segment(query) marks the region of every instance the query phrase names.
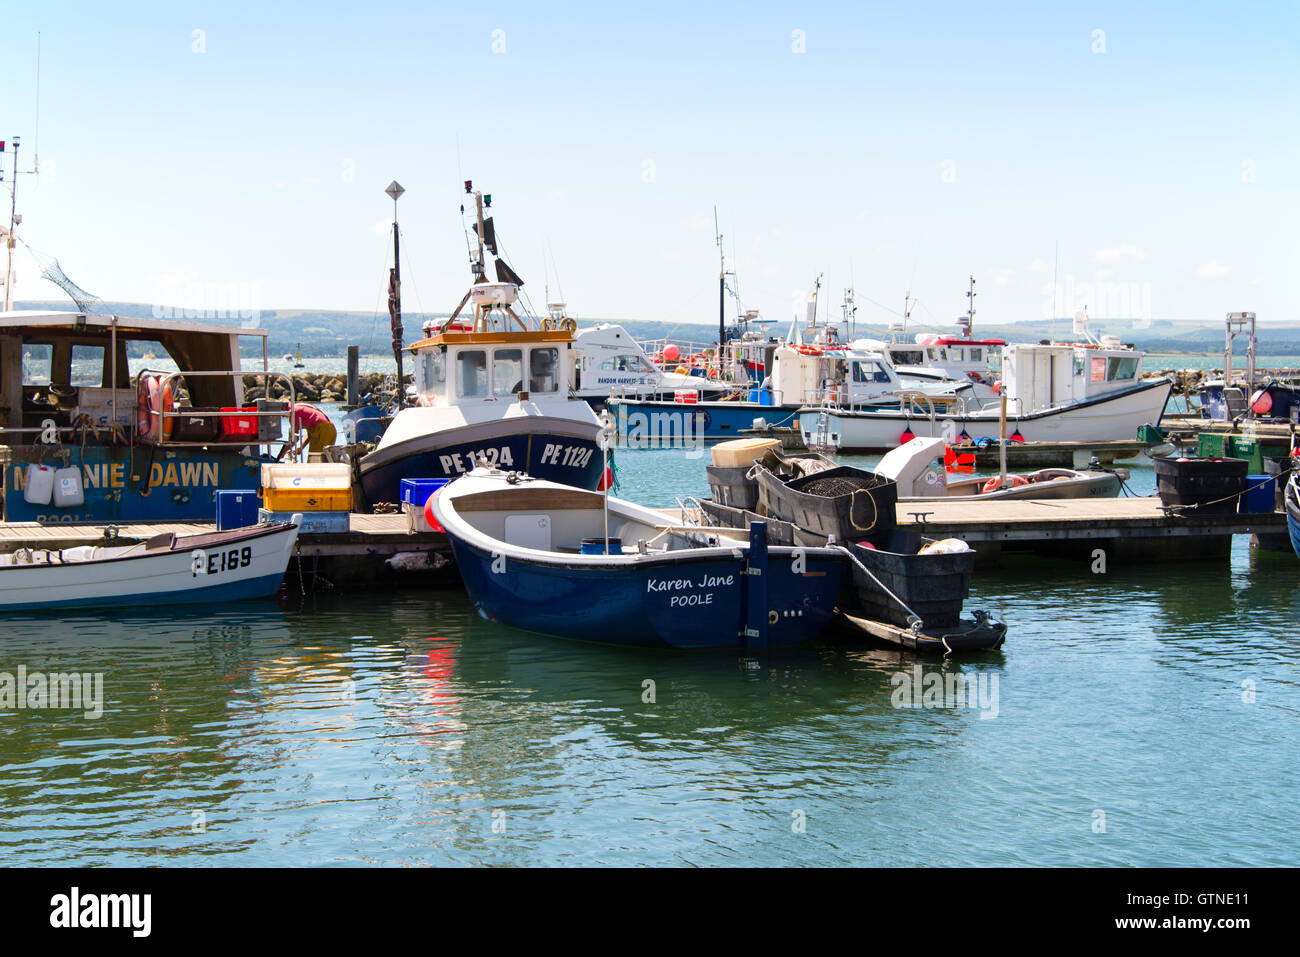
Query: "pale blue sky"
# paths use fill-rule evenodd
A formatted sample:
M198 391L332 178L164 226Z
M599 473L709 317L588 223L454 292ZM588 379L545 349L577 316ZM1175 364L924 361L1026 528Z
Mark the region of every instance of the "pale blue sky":
M469 280L458 210L464 177L492 193L506 251L541 306L544 246L550 247L571 313L716 323L715 203L746 304L785 321L820 271L834 304L853 275L864 320L880 322L912 291L919 323L946 323L963 309L967 274L979 280L979 323L1044 318L1050 311L1054 247L1060 241L1058 315L1087 302L1092 313L1219 321L1226 310L1255 309L1263 320L1296 320L1297 214L1300 210L1300 15L1295 4L874 4L313 4L291 14L276 4L233 1L216 4L11 4L1 36L0 137L23 136L25 167L33 159L36 31L42 33L40 176L20 179L21 236L58 258L72 279L106 299L152 302L191 290L269 308L382 309L391 204L381 191L395 177L409 190L401 202L406 308L441 312L455 305ZM23 255L18 298L57 298Z

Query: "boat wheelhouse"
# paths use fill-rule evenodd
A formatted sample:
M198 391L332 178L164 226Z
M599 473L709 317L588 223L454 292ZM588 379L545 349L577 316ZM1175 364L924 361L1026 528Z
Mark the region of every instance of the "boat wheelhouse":
M571 393L575 367L575 320L550 316L540 320L516 308L523 280L502 260L496 259L497 282L487 281L484 248L495 251L495 230L483 218L484 195L476 191L478 256L473 265L475 280L451 316L427 324L424 338L406 348L414 362L414 405L399 409L374 449L360 458L357 467L363 494L368 505L398 501L402 478L452 478L467 472L481 462L586 489L596 489L605 472L597 442L601 426L589 404Z
M3 459L4 518L12 522L213 521L218 489L257 489L260 464L289 439L285 426L294 395L290 377L267 371L266 330L192 322L62 311L13 311L0 314L0 455ZM245 403L244 375L253 375L263 390L277 383L288 401ZM242 372L240 339L252 338L262 357L262 372ZM42 467L55 469L60 484L52 492L40 478Z

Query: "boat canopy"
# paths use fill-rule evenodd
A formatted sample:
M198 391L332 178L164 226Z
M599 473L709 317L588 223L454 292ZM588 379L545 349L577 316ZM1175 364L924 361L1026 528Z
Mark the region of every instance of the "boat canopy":
M125 317L99 314L33 310L0 312L0 424L21 429L26 391L53 386L84 390L130 390L131 380L126 343L134 341L161 344L181 372L240 372L239 336L260 337L264 361L268 332L263 329L148 318ZM192 377L188 385L194 406L220 407L238 405L242 399L242 385L237 375Z

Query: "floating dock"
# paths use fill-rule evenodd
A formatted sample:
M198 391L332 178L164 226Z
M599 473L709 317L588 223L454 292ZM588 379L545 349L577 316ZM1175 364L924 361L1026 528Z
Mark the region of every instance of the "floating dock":
M1233 534L1253 534L1266 546L1286 534L1286 515L1281 512L1251 514L1194 512L1183 516L1167 514L1156 496L1145 497L1043 500L1006 500L983 503L932 501L900 502L897 507L898 525L917 529L930 538L960 538L974 547L982 560L997 560L1003 552L1016 551L1089 559L1096 548L1104 550L1107 562L1203 560L1228 556Z

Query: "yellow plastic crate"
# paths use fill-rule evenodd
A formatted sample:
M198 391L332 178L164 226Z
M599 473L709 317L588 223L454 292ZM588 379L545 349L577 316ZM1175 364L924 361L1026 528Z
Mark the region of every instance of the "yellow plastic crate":
M353 496L351 488L342 489L332 488L263 488L264 507L269 511L282 512L309 511L351 511L353 507Z

